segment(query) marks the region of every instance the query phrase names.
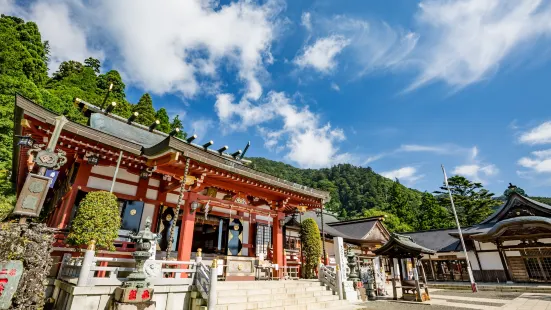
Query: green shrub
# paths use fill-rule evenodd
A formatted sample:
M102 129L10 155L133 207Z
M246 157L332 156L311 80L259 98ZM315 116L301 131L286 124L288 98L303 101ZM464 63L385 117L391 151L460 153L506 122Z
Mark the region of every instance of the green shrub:
M74 245L87 245L91 240L95 240L98 247L113 250L115 249L113 243L118 236L118 230L120 229L121 221L116 196L111 193L103 191L89 192L81 202L75 218L72 223L71 231L67 239L68 243Z
M303 277L308 279L315 278L315 270L318 265L320 261L321 253L321 240L320 233L317 223L312 219L306 219L302 222L300 232L302 252L304 259Z

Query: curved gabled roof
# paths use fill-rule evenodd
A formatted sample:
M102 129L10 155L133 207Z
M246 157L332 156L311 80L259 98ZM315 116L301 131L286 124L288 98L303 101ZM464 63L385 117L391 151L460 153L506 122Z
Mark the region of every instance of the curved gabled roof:
M392 233L390 240L386 243L380 248L373 251L376 255L381 255L393 257L417 257L422 255L420 254L433 254L437 252L435 250L429 249L418 244L413 241L411 237L394 233Z
M479 224L483 224L496 223L501 219L514 207L520 205L525 205L529 206L538 211L551 217L551 206L537 201L521 195L515 192L513 192L505 204L491 215Z

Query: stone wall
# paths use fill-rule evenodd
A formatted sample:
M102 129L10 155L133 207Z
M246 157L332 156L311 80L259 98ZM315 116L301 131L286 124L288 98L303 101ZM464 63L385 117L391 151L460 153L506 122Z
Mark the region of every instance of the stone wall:
M45 284L52 265L52 259L50 255L52 251L53 235L53 230L45 225L32 223L28 224L4 223L0 223L0 261L18 260L23 262L24 270L13 299L11 309L16 310L38 310L44 308L45 298Z
M53 297L55 300L55 310L107 310L112 299L114 290L118 286L107 286L79 287L60 280L55 280L54 285ZM164 286L155 286L154 289L153 299L156 303L156 310L185 310L189 309L189 302L191 291L191 286L187 285L168 285Z

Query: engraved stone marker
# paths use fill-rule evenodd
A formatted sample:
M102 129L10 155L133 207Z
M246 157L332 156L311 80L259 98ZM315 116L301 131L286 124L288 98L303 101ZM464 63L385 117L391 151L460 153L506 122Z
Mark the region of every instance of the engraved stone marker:
M50 185L51 179L48 177L29 173L22 189L19 195L13 214L22 215L32 217L38 217L40 213Z
M10 308L12 298L18 286L21 277L23 272L23 265L21 261L8 261L6 262L0 262L0 309L6 309Z

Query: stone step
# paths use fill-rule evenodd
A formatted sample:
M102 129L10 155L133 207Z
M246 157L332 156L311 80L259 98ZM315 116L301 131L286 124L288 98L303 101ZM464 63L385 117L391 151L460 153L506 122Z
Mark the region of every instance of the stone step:
M346 301L342 300L337 300L333 301L321 302L316 303L300 304L296 304L274 303L275 304L263 303L265 304L259 303L256 304L252 303L241 304L221 305L217 305L215 310L246 310L251 309L274 310L276 309L281 310L304 310L327 309L339 309L343 310L348 309L358 309L358 307Z
M295 298L292 296L296 296L296 298L321 296L326 295L333 295L332 291L324 289L312 291L300 291L289 289L282 288L284 289L270 289L250 290L244 291L240 290L239 294L244 296L253 297L261 296L263 298L269 297L269 299L275 299L285 297ZM226 290L228 291L218 291L217 294L218 298L236 295L236 291Z
M247 289L270 288L285 288L306 287L321 286L321 283L318 281L306 281L301 280L297 281L222 281L218 282L217 287L218 290L224 290Z
M338 300L338 296L330 294L326 295L312 296L307 296L292 294L282 294L278 295L263 295L241 296L234 296L218 297L217 301L217 305L233 304L250 303L269 303L276 304L279 302L283 302L284 305L290 305L311 302L321 302Z

